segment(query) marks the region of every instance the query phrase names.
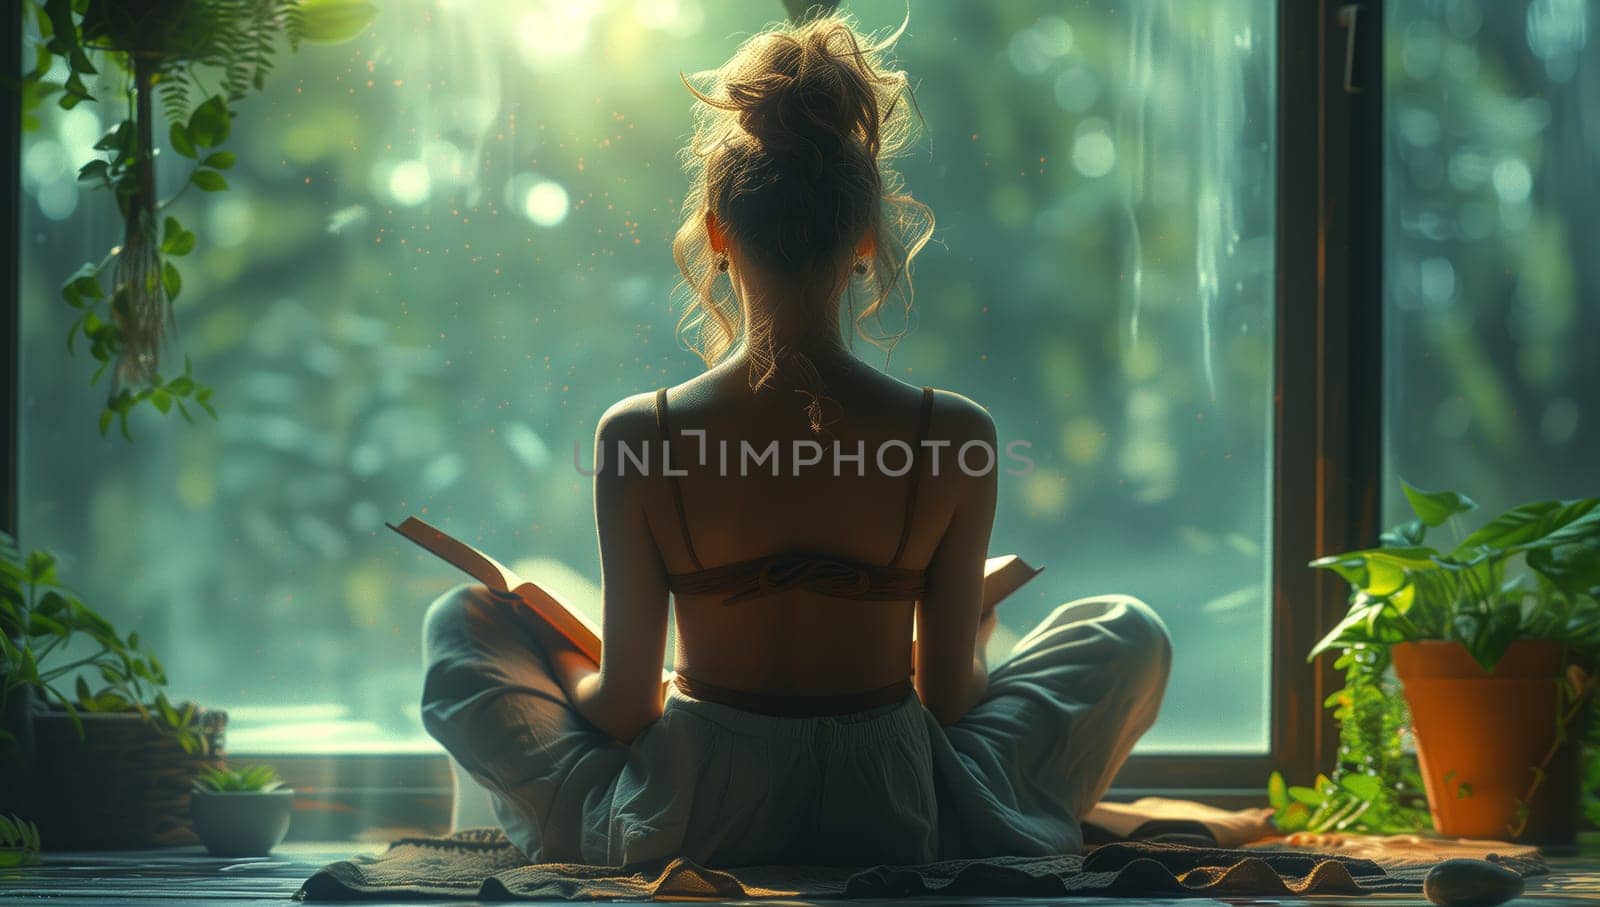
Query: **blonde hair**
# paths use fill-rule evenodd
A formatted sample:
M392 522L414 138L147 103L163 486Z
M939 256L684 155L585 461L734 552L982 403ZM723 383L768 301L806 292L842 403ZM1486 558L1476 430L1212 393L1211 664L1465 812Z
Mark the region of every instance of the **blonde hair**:
M789 357L788 339L777 335L775 314L753 303L748 326L730 285L718 285L718 257L712 252L704 215L712 211L744 259L811 290L823 290L823 311L809 313L808 323L838 315L836 288L842 283L858 243L870 236L874 253L853 267L858 273L845 289L856 333L888 354L905 330L883 331L882 316L891 299L898 299L901 316L909 313L912 293L910 265L933 231L932 210L911 196L889 162L911 141L917 117L906 73L890 68L883 55L905 28L872 45L845 16L836 14L773 27L746 40L724 67L683 80L695 97L695 132L682 157L691 182L673 247L686 299L678 330L709 367L722 360L748 334L752 388L765 386ZM814 374L808 361L798 362L803 373Z

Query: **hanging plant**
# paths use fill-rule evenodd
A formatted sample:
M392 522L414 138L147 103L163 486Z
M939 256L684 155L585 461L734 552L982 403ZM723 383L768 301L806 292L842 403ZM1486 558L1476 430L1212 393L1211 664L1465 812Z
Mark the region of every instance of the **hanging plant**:
M63 284L62 297L78 314L66 337L69 353L84 342L97 364L90 382L97 383L109 367L113 378L98 428L105 435L114 420L128 439L128 413L146 402L162 414L174 409L189 420L191 402L215 418L210 389L195 378L187 356L182 374L166 380L160 370L167 333L175 327L173 305L184 283L176 260L194 251L197 236L164 210L190 186L205 192L224 192L235 155L221 148L230 136L235 103L263 87L280 48L297 49L300 42L337 43L356 37L373 19L377 8L364 0L28 0L40 36L34 68L25 78L25 100L33 104L56 94L63 109L101 101L90 93L88 78L122 86L124 116L94 146L99 155L79 169L79 183L108 191L116 203L122 224L122 241L97 262L86 263ZM162 109L170 149L193 163L186 180L170 198L160 199L156 176L156 106ZM53 71L66 73L58 82L48 78Z

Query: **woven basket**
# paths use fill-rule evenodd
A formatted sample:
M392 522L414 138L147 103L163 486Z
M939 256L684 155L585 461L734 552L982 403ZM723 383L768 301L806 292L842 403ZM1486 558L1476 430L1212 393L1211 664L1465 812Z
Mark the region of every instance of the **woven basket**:
M39 825L42 839L51 850L133 849L198 843L189 818L189 790L200 771L221 765L227 713L203 710L195 717L207 743L203 753L187 754L175 739L164 734L135 713L81 714L84 735L81 741L65 712L38 712L34 719L40 787Z

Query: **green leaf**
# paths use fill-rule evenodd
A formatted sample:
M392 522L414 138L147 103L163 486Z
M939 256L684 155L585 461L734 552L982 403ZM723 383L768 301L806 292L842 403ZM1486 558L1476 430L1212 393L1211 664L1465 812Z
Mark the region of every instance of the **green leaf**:
M45 0L41 4L43 14L50 26L50 34L55 36L51 46L59 48L58 52L67 53L77 45L77 28L72 16L73 6L71 0Z
M77 177L78 183L106 183L109 178L109 163L104 160L97 159L87 162L79 171Z
M1457 556L1479 548L1508 551L1581 542L1600 538L1600 497L1575 500L1532 502L1507 511L1469 535L1456 550Z
M91 263L85 263L63 284L61 292L63 299L75 308L81 308L85 299L103 299L103 291L98 281L98 267Z
M65 637L70 632L65 625L51 617L36 611L28 615L29 624L28 628L30 635L37 636L51 635Z
M1469 636L1464 635L1463 640L1473 658L1487 671L1492 671L1512 642L1522 636L1522 616L1520 606L1513 602L1508 602L1492 610L1486 617L1471 613L1457 613L1456 618L1458 628L1469 623L1476 627L1476 632Z
M1425 538L1427 526L1420 519L1409 521L1392 528L1380 535L1380 543L1387 547L1411 547L1421 545Z
M350 41L362 33L376 18L379 8L366 0L301 0L298 6L301 18L299 35L309 42L323 44L335 44Z
M1314 808L1322 805L1326 798L1315 789L1302 786L1291 786L1287 788L1287 796L1295 802Z
M1362 552L1354 552L1347 555L1333 555L1315 559L1309 563L1309 567L1332 570L1337 573L1356 589L1364 588L1368 580L1367 562Z
M1284 809L1274 816L1273 822L1281 833L1288 834L1303 830L1307 827L1312 812L1305 804L1297 802L1289 802Z
M226 170L232 168L236 162L236 156L230 151L218 151L209 155L201 162L203 166L212 167L219 170Z
M1380 642L1373 635L1371 631L1374 621L1374 610L1381 610L1381 605L1373 605L1363 600L1361 604L1355 606L1313 647L1308 656L1309 662L1330 649L1361 642Z
M81 46L75 46L68 55L69 64L74 71L84 74L96 74L97 71Z
M108 431L114 416L113 410L105 409L100 414L98 421L99 434L104 437Z
M50 590L43 593L33 613L49 617L53 617L64 612L71 612L71 600L66 596L55 590Z
M105 151L113 151L124 153L132 147L135 135L133 125L130 120L123 120L113 129L104 134L93 146L94 150Z
M1526 563L1528 567L1544 577L1554 586L1569 595L1576 596L1590 594L1600 585L1600 544L1585 544L1533 549L1527 552Z
M37 683L40 679L36 657L31 648L21 648L19 663L14 671L15 677L25 683Z
M171 395L164 390L158 389L153 392L150 398L152 405L160 412L164 414L168 412L171 406L172 400Z
M40 550L34 550L28 556L23 567L27 581L36 585L58 585L58 580L56 571L57 561L55 555L48 551Z
M224 191L229 187L222 174L214 170L198 170L192 175L191 180L195 186L203 191L210 192Z
M1390 595L1406 584L1407 571L1432 569L1437 566L1438 552L1428 546L1367 549L1319 558L1309 563L1312 567L1332 570L1344 578L1353 588L1377 596Z
M1348 774L1340 779L1339 786L1352 795L1364 801L1374 801L1382 794L1382 783L1376 776L1364 774Z
M70 721L79 740L84 739L84 731L82 721L77 708L69 701L58 698L58 702L67 713Z
M1402 489L1412 508L1418 517L1426 526L1435 527L1441 525L1452 516L1473 510L1478 506L1472 499L1455 492L1426 492L1401 480Z
M192 113L187 128L190 137L197 148L211 148L222 144L227 138L231 129L230 115L223 96L219 95L211 98L196 107Z
M78 72L72 72L63 83L63 95L58 101L58 105L64 109L72 109L83 101L94 101L95 99L88 91L86 86Z
M180 257L189 254L196 246L196 237L193 232L182 228L175 219L168 217L169 228L164 234L161 250L163 254Z
M173 123L169 130L169 141L174 151L184 157L192 159L197 157L198 153L191 135L187 126L181 123Z
M1269 776L1268 787L1268 793L1269 803L1274 810L1281 811L1289 804L1286 785L1282 774L1276 770Z
M162 283L169 301L175 300L179 296L182 286L181 274L171 261L163 262L162 277Z

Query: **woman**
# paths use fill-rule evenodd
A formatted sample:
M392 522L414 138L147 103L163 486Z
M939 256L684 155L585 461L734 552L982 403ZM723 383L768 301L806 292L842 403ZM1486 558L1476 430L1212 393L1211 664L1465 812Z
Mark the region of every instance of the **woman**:
M1171 658L1165 628L1147 605L1120 595L1061 606L990 673L983 656L995 617L982 612L983 569L996 505L996 469L957 469L954 453L974 444L994 450L996 429L984 409L955 393L910 387L867 366L850 354L839 326L845 304L861 331L909 281L908 265L931 231L931 218L885 165L909 133L908 84L838 16L773 29L750 39L697 96L697 130L689 155L692 189L673 251L691 295L685 323L710 369L687 383L621 400L602 417L597 434L595 498L603 580L603 663L596 667L516 604L464 586L436 601L427 617L423 718L428 729L494 797L497 817L531 861L625 865L682 855L707 865L911 863L966 856L1072 853L1081 847L1080 817L1097 801L1158 709ZM675 680L664 694L660 683L670 601L679 627ZM623 448L657 450L656 469L620 468Z

